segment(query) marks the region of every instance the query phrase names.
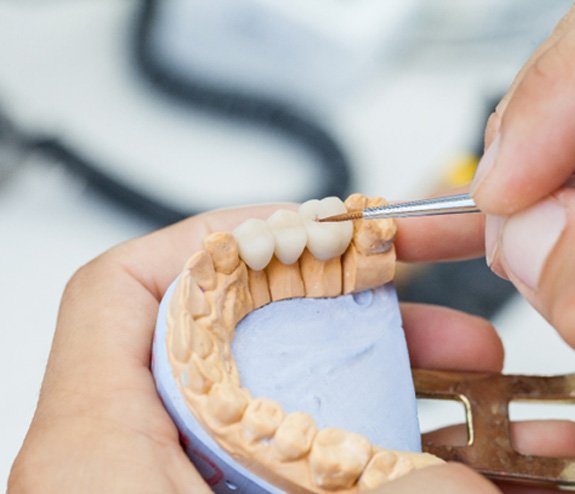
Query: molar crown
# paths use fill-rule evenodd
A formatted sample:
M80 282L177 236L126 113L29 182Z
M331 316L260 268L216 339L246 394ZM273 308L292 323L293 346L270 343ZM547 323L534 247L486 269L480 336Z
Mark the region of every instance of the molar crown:
M321 200L312 200L302 203L297 212L284 209L277 210L265 221L258 219L248 219L238 226L233 233L241 259L254 271L263 270L271 261L273 254L283 265L291 265L297 262L306 247L318 261L325 261L336 258L345 252L351 241L353 234L353 225L351 221L332 223L321 223L315 220L322 217L343 213L347 211L345 204L338 197L328 197ZM221 255L216 249L214 241L208 236L206 248L210 247L216 255L214 262L217 271L222 271Z
M299 212L303 219L307 234L307 247L316 258L323 261L339 256L344 253L351 241L353 233L353 225L351 221L321 223L315 220L320 218L338 214L345 213L347 210L343 202L338 197L330 197L320 200L311 200L303 203L299 208Z

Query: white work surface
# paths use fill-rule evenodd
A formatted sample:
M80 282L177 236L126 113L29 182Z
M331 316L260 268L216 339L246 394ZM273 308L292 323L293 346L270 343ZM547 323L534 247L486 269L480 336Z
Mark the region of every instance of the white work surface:
M309 177L303 163L310 158L281 138L270 138L202 114L169 105L140 83L128 62L126 40L136 1L85 0L74 2L5 2L0 7L0 103L24 126L60 134L99 162L118 164L117 173L148 189L153 185L154 194L173 196L184 205L190 195L205 208L221 203L287 195L306 187ZM3 325L0 335L0 468L0 486L5 484L11 463L20 446L33 413L53 333L60 297L67 280L78 267L114 244L149 231L149 227L88 192L81 181L37 159L20 166L10 179L0 183L0 303ZM408 62L387 66L385 74L369 83L345 105L333 112L332 128L340 136L354 162L357 191L392 198L413 197L431 190L437 183L447 161L470 146L478 131L483 99L502 90L539 39L524 42L520 51L510 42L509 52L479 49L464 56L453 47L435 59L421 46L395 52ZM505 370L510 373L548 374L574 372L575 356L542 318L523 301L516 297L495 319L507 351ZM243 181L234 191L222 191L217 170L229 162L248 166L255 153L251 171L262 180ZM423 430L447 422L445 412L437 411L423 416ZM285 177L286 188L268 190L268 176ZM554 417L574 417L572 409L552 413ZM271 171L261 164L275 163Z

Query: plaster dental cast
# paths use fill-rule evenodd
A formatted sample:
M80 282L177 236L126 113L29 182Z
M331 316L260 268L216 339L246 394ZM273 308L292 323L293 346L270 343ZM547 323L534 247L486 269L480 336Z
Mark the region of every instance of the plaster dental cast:
M192 254L204 249L203 240L214 232L231 232L249 218L266 220L278 209L286 209L284 205L229 210L201 215L114 248L81 268L69 283L64 294L54 340L34 420L11 472L8 489L9 493L115 493L207 493L211 491L180 445L177 428L159 399L150 367L150 356L159 303ZM461 259L485 255L494 271L510 279L537 310L546 317L568 343L575 346L575 192L566 185L575 171L575 56L575 14L573 9L523 68L489 122L486 137L487 150L470 191L486 216L424 218L399 221L394 244L398 259L409 262ZM403 305L401 311L411 366L432 369L500 371L503 359L502 345L490 324L475 317L438 307ZM466 467L449 463L418 468L375 489L388 493L495 493L506 487L494 485ZM520 452L539 455L575 456L575 428L572 421L530 422L513 424L514 445Z
M304 202L297 211L279 209L266 220L248 219L229 233L216 231L204 238L203 248L187 261L182 273L161 304L153 352L153 370L163 402L180 430L189 456L215 492L228 492L231 485L240 492L363 492L416 469L443 462L421 451L414 392L394 288L380 286L392 280L396 261L393 240L396 230L393 220L319 223L316 218L385 203L382 199L370 199L355 193L344 202L334 197Z

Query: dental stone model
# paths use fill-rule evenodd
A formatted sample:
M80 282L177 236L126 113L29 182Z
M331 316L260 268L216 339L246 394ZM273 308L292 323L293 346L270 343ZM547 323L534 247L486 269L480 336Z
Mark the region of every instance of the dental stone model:
M344 202L334 197L302 203L298 211L278 210L266 220L248 219L232 233L216 232L204 238L204 249L194 254L162 300L155 337L152 366L160 395L180 431L187 454L215 492L356 493L366 491L412 470L441 462L438 458L421 452L413 386L395 291L387 283L393 279L395 260L394 246L395 224L391 219L319 224L315 219L355 209L380 205L385 201L354 194Z

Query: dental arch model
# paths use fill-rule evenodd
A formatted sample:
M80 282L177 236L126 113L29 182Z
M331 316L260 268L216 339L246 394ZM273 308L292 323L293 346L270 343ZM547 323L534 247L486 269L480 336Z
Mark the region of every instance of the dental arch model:
M372 489L412 470L441 462L436 457L423 453L390 451L373 445L362 435L335 428L319 429L310 415L302 412L286 413L278 402L268 398L255 398L241 385L240 376L230 347L236 326L247 314L271 302L299 297L312 298L336 297L381 286L393 278L395 262L393 243L395 225L392 220L380 220L334 223L317 223L316 218L342 213L347 210L381 205L384 201L353 194L344 202L333 197L305 202L297 211L279 210L266 220L248 219L232 233L212 233L204 239L204 249L196 253L188 260L171 297L167 311L167 346L171 369L187 405L202 426L226 452L257 475L288 492L323 493L327 492L354 493Z

